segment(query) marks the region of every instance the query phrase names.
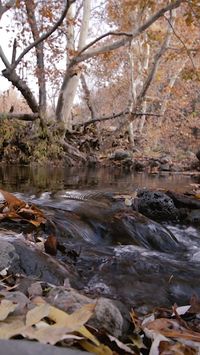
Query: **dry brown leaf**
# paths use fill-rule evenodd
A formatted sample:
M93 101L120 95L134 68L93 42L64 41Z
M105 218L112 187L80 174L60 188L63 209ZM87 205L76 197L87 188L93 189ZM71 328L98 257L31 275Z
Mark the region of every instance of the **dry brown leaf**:
M0 308L0 321L2 321L6 319L10 313L12 313L16 308L18 306L17 303L15 303L9 300L4 299L1 301Z
M162 318L154 320L154 321L147 324L145 326L148 330L155 331L163 335L164 336L171 338L179 338L193 341L200 342L200 333L189 330L179 325L179 323L173 320Z
M162 355L167 355L171 354L178 355L198 355L198 350L186 345L178 343L174 344L172 344L166 341L161 341L159 345L159 354Z
M7 203L10 210L16 210L16 209L24 207L26 204L25 202L19 199L12 194L6 191L0 189L0 192L4 197Z

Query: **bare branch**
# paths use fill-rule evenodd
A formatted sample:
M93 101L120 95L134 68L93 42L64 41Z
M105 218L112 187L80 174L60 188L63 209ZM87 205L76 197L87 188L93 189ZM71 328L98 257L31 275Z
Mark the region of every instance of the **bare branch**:
M17 42L15 37L13 44L12 55L11 64L13 64L14 63L16 59L16 56Z
M34 47L38 45L40 43L45 40L54 32L55 32L58 27L62 24L63 20L64 20L69 8L73 2L77 1L75 0L67 0L62 14L58 21L55 23L51 29L41 36L28 46L24 49L24 50L19 56L15 62L12 66L12 70L16 68L16 67L27 53Z
M129 109L125 109L127 110L122 111L116 114L114 112L113 115L96 118L83 123L77 124L74 125L75 128L78 128L83 126L86 127L94 123L98 122L102 122L113 119L126 115L130 113ZM134 112L131 113L135 115L136 116L154 116L159 117L163 115L152 113Z
M194 70L197 71L197 70L194 63L193 59L190 53L190 51L187 47L183 40L182 39L177 33L174 28L174 27L167 17L165 15L164 17L167 21L173 32L173 33L176 37L182 44L187 53L188 56L192 64Z
M179 7L185 0L177 0L173 2L162 8L148 19L145 23L132 32L114 32L110 31L97 38L82 49L73 60L74 63L79 63L96 55L100 54L117 49L123 46L131 40L136 37L147 29L157 20L161 17L167 12L171 10ZM114 42L115 43L106 44L105 46L99 47L85 53L84 52L102 39L111 35L114 36L122 36L126 37L122 39Z

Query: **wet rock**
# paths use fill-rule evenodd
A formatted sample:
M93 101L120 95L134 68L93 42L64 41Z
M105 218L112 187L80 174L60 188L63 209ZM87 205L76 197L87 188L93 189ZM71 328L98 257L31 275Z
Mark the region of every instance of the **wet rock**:
M177 240L173 234L166 228L162 226L158 223L142 215L135 211L132 211L132 213L124 211L119 212L115 213L111 221L112 235L113 244L130 245L135 245L145 247L145 248L167 252L171 250L180 250L180 246Z
M47 298L47 302L67 312L71 313L81 308L84 304L95 303L96 305L94 314L87 324L89 324L98 329L102 329L111 334L117 337L122 335L123 330L125 326L123 318L119 309L115 306L111 300L101 297L97 299L92 299L84 295L73 289L66 289L62 287L57 287L50 291Z
M200 209L195 209L193 210L188 212L187 215L187 222L193 224L193 225L197 224L195 225L200 225Z
M134 162L134 167L135 171L144 171L146 167L146 166L145 162L139 161L140 160Z
M178 210L176 207L172 198L166 194L162 192L158 191L152 191L142 190L138 192L137 197L137 208L139 212L152 219L157 221L172 220L178 220L179 214Z
M115 160L119 161L129 158L131 158L131 153L128 151L122 149L118 149L120 150L117 150L112 154L110 158L111 160Z
M18 233L11 232L10 238L7 234L5 238L9 238L9 241L1 239L0 242L0 271L7 268L9 272L15 274L17 273L35 277L35 279L41 280L58 285L63 284L64 280L69 276L70 280L72 280L72 284L75 275L77 276L75 271L72 265L65 265L59 262L51 256L44 253L36 246L32 243L24 240L24 236L19 237Z
M32 341L18 340L0 340L0 349L1 354L14 355L18 354L23 355L31 355L35 354L50 355L86 355L90 353L83 351L82 351L78 349L62 348L54 346L41 344Z
M59 262L51 256L44 253L36 247L30 243L26 244L25 242L17 240L14 243L15 250L18 255L20 260L19 265L20 265L20 269L25 275L29 276L33 276L37 279L51 283L57 285L62 285L65 279L69 277L72 281L76 273L72 266L65 265Z
M16 271L14 272L18 272L19 270L19 257L16 251L14 246L9 242L4 240L0 240L0 251L1 249L0 256L0 271L2 271L4 269L12 269Z
M129 245L130 246L119 246L115 248L112 257L104 257L98 264L97 262L92 274L88 274L85 281L88 292L93 292L93 294L99 295L119 300L125 304L129 309L133 308L139 311L145 310L145 313L149 312L156 307L171 307L175 302L179 305L187 304L194 293L200 295L199 279L200 275L199 267L185 259L182 252L174 252L172 247L170 254L160 253ZM88 258L88 263L83 262L84 268L89 268L91 262Z
M195 196L191 196L184 194L178 193L170 191L167 191L166 194L173 200L174 204L177 208L197 209L200 209L200 200L194 197Z
M159 170L162 171L171 171L171 167L170 164L166 163L167 164L161 164Z

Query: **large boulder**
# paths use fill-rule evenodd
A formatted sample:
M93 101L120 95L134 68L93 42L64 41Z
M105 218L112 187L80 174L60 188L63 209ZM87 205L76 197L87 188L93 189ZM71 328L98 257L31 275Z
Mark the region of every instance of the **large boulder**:
M140 190L137 195L137 208L139 212L152 219L158 221L162 221L171 220L175 221L178 220L179 216L179 212L174 203L173 199L166 194L160 191L156 191Z

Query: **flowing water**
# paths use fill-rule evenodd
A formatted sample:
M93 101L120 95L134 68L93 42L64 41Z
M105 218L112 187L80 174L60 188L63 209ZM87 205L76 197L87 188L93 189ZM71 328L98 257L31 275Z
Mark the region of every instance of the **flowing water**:
M154 175L127 173L118 170L108 169L63 169L59 168L0 167L0 188L12 192L19 198L38 205L53 222L60 247L56 258L65 263L74 263L80 277L75 285L89 294L97 295L101 294L122 301L128 305L137 307L141 312L148 310L148 306L169 305L175 302L186 304L194 292L200 296L200 227L177 225L167 225L167 229L153 222L144 220L134 214L130 207L124 206L124 197L131 195L139 188L171 190L182 192L191 189L191 184L198 181L193 180L190 176L178 174L171 174Z

